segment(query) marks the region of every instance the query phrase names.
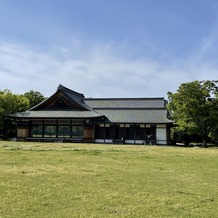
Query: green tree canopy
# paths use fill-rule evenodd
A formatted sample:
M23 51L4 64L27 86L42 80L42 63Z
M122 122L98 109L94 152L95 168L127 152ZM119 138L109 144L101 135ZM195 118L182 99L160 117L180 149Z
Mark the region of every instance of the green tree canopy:
M217 128L218 120L218 99L217 97L218 89L217 85L218 81L211 81L207 80L205 81L195 81L181 84L178 89L176 93L168 92L168 97L169 101L168 108L170 112L172 118L178 126L177 128L184 131L190 135L196 133L202 136L203 144L206 148L207 144L207 139L209 135L213 130Z
M24 95L14 94L12 93L8 90L3 90L5 91L0 91L0 113L3 114L8 113L6 114L13 113L14 113L26 110L29 106L29 101Z
M29 101L30 108L31 108L38 104L44 100L45 100L45 99L44 95L37 91L30 90L30 91L25 93L24 95Z
M0 129L3 129L8 132L11 132L14 128L13 122L6 119L5 115L19 112L27 110L29 107L29 100L23 95L14 94L12 93L8 90L2 90L4 91L0 91Z
M24 94L14 94L9 90L5 90L1 91L0 89L0 130L4 129L5 133L5 135L8 135L15 130L15 124L12 120L6 119L6 114L11 114L24 111L38 104L46 98L40 93L41 92L30 90L32 91L27 92Z

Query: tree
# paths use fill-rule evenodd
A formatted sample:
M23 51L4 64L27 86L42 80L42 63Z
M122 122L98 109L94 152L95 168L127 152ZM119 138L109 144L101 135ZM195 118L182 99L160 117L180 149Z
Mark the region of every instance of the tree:
M29 100L30 108L31 108L38 104L44 100L45 100L45 97L40 92L31 90L30 91L25 93L24 96Z
M41 92L31 90L22 95L18 94L13 94L11 91L7 90L0 91L0 127L1 133L3 129L4 131L4 135L7 137L12 136L16 129L16 124L13 120L7 119L6 114L11 114L19 112L24 111L38 104L46 98L40 93Z
M168 92L168 97L169 101L168 108L170 112L172 118L177 125L177 129L181 130L189 135L198 134L202 137L203 141L203 146L207 148L207 140L210 133L217 129L218 121L218 89L217 85L218 81L211 80L213 81L205 80L207 81L195 81L181 84L178 89L176 93Z
M0 91L0 129L2 129L4 130L4 134L9 135L10 135L10 133L14 131L14 125L13 121L6 119L6 114L10 114L20 112L28 109L29 107L29 100L23 95L17 95L12 93L8 90L2 90L4 91Z

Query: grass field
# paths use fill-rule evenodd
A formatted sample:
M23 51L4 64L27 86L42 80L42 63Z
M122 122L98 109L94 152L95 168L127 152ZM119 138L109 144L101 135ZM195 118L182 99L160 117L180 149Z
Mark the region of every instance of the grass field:
M214 148L205 149L201 148L188 148L147 146L102 145L92 144L37 143L7 142L0 140L0 218L25 217L43 218L76 217L144 217L218 217L218 149Z

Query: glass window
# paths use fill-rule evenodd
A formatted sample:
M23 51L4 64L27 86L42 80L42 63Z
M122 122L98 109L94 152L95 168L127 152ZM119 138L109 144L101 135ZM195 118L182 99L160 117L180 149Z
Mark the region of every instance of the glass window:
M135 135L137 140L144 140L145 132L145 127L144 129L142 125L136 125L135 128Z
M40 125L35 125L37 126L32 126L31 132L31 136L34 137L42 137L43 129L44 128Z
M82 126L72 126L72 138L82 138L84 133L84 130Z
M150 128L146 128L146 138L149 139L156 139L156 125L151 125Z
M150 128L146 128L146 139L150 139L150 137L151 133Z
M70 137L71 135L71 130L70 126L58 126L58 137Z
M114 131L115 139L120 139L125 138L126 135L125 132L124 124L116 124L114 128Z
M152 139L156 139L156 125L151 125L151 137Z
M134 125L130 125L129 127L126 127L126 138L130 140L134 140Z
M100 133L100 126L101 125L97 124L95 126L95 138L99 139Z
M98 139L104 139L104 124L96 124L95 127L95 138Z
M56 137L56 126L52 126L48 125L46 127L45 125L44 133L44 137Z
M120 126L119 125L115 125L115 139L120 139L121 138L120 133Z
M105 139L113 139L114 134L114 130L113 125L109 125L109 123L105 128Z

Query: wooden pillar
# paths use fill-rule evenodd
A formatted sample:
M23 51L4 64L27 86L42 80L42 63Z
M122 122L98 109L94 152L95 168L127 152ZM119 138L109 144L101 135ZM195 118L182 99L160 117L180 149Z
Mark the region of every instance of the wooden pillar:
M58 119L56 119L56 138L58 138Z
M45 127L44 123L45 123L43 118L42 120L42 137L44 138Z
M31 119L30 121L29 119L28 130L29 128L29 133L28 137L31 137L32 123Z
M72 138L72 119L70 119L70 128L71 132L70 133L70 138Z
M87 125L84 125L84 142L93 142L94 138L95 138L94 135L94 125L89 124L85 124Z

